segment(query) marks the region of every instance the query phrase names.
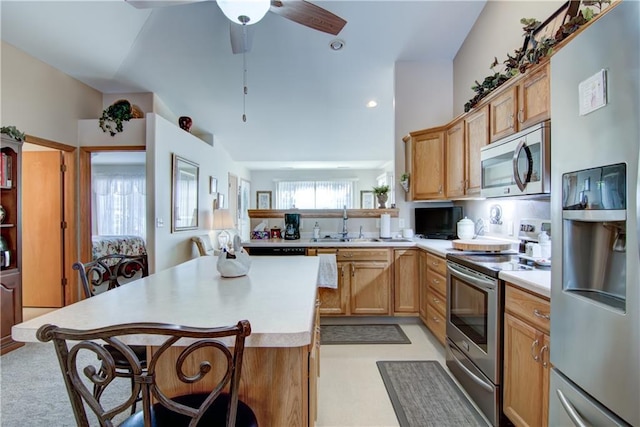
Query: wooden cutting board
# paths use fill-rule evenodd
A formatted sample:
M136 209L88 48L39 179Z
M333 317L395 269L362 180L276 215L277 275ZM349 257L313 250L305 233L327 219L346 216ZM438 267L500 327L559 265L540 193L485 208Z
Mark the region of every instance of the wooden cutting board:
M454 249L469 251L487 251L496 252L511 249L511 244L509 243L486 239L458 239L452 241L452 245Z

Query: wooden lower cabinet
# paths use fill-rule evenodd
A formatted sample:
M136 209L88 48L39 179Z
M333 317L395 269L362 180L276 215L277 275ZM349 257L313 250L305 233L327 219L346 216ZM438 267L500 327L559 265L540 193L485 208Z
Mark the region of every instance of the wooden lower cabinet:
M420 266L419 259L419 250L411 248L412 249L394 249L394 314L415 314L419 312L419 270Z
M392 283L390 253L390 249L386 248L319 248L308 255L332 253L336 255L338 272L338 289L324 288L319 288L320 310L320 315L391 315L391 287Z
M21 274L20 271L16 269L12 271L5 270L0 276L0 314L1 318L0 327L1 332L0 347L0 355L8 352L24 345L24 343L13 341L11 334L11 329L13 325L22 322Z
M509 285L506 286L504 328L504 369L503 412L515 426L548 426L549 381L550 369L549 357L550 343L548 324L549 301Z
M427 252L422 258L423 263L421 267L422 276L421 281L421 286L423 286L423 295L425 299L421 304L425 311L425 315L423 319L427 327L444 346L446 338L446 309L447 301L446 278L446 260L439 256Z

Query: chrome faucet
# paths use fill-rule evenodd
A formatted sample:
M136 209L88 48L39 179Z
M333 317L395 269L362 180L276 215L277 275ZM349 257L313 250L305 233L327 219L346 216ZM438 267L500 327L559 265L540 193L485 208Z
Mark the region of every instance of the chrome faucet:
M344 205L343 210L343 223L342 230L341 234L343 239L346 239L348 234L347 221L348 219L346 205Z
M363 231L363 227L361 224L359 231L359 232L358 238L363 240L364 236L362 229Z

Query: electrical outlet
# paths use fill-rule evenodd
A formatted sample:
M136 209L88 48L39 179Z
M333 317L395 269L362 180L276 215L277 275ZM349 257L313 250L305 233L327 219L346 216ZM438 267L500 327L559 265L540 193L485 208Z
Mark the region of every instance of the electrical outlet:
M399 218L399 227L400 229L404 229L405 227L405 222L404 218Z

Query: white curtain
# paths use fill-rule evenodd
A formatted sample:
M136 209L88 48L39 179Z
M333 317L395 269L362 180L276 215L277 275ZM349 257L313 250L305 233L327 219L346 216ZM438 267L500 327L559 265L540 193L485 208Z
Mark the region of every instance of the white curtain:
M340 209L344 207L353 208L354 181L350 180L340 180L338 181L281 181L276 184L276 209L288 209L292 208L307 209Z
M92 169L93 227L93 235L129 235L146 236L146 178L144 165L126 165L105 167L96 165Z

